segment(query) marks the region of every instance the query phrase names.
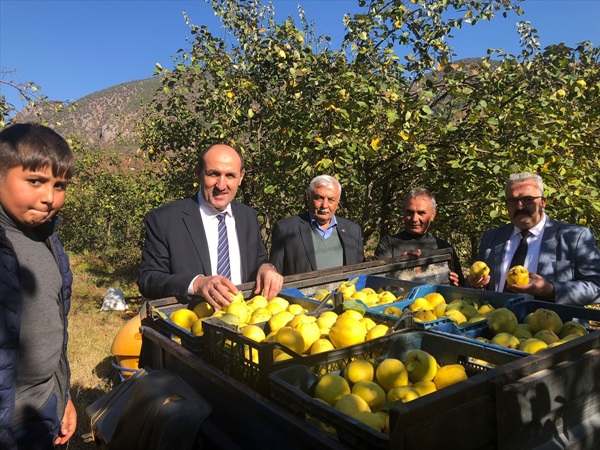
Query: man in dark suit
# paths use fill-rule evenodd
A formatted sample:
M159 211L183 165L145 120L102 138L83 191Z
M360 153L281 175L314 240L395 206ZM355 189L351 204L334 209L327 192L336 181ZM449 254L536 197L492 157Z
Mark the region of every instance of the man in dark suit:
M433 235L429 230L431 224L436 216L437 208L435 197L426 188L414 188L406 195L404 203L404 229L397 234L385 236L381 238L375 251L375 259L383 259L393 257L410 255L420 257L425 252L439 249L452 248L449 243ZM455 251L453 249L449 278L451 284L457 286L465 281L460 263Z
M262 241L258 220L255 212L249 207L233 200L245 174L243 157L239 151L227 145L219 144L207 148L201 153L196 171L201 188L197 195L164 205L148 213L145 223L146 235L138 277L139 292L148 299L175 296L184 302L195 296L200 296L216 308L230 303L230 293L237 294L236 284L256 280L255 294L261 293L268 298L276 297L282 286L283 277L268 263L266 250ZM228 271L221 272L224 257ZM221 243L229 250L222 253Z
M336 178L326 175L321 175L316 177L311 181L307 192L308 202L308 211L296 216L283 219L275 223L273 231L270 261L282 275L290 275L363 262L365 260L361 228L352 221L336 216L335 212L339 204L341 193L341 186Z
M479 248L477 260L484 261L490 268L490 274L483 277L469 276L467 281L471 286L498 291L504 291L505 287L517 293L527 294L536 298L551 301L557 303L581 306L593 303L600 303L600 255L593 233L587 228L552 220L545 212L546 202L544 195L542 177L528 172L510 175L505 188L505 199L511 223L488 231L483 235ZM524 261L522 265L530 272L530 282L525 285L505 285L507 273L514 255L521 243L524 238Z

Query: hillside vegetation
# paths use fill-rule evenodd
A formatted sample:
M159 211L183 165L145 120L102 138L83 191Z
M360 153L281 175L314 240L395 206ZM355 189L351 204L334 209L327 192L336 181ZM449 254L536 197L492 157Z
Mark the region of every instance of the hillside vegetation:
M141 118L142 106L151 100L155 92L160 86L160 81L158 77L124 83L102 90L86 96L56 111L57 101L48 101L24 108L15 118L14 122L46 122L64 136L76 136L87 146L109 147L115 149L120 153L132 153L139 147L139 134L136 128L137 123Z

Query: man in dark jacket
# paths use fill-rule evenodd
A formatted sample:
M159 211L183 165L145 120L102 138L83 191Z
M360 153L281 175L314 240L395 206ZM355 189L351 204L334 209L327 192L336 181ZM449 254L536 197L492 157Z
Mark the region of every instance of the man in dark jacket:
M282 277L268 262L267 253L262 240L259 223L255 211L247 205L234 201L238 189L245 175L244 162L241 152L228 145L217 144L206 148L200 154L196 173L201 189L194 197L174 201L149 212L145 220L146 235L138 277L138 284L141 294L148 298L156 298L174 296L184 303L194 296L203 298L215 308L229 305L231 298L230 293L238 294L236 285L256 280L255 294L261 293L270 299L278 294L282 286ZM226 261L227 272L222 272L222 261Z
M404 218L404 229L398 234L381 237L375 252L375 258L381 259L399 256L411 255L419 257L428 251L453 247L449 243L433 235L429 230L430 226L436 216L436 202L434 196L425 188L415 188L409 192L405 199L404 206L405 211ZM457 286L463 283L464 279L460 263L454 250L449 280L451 284Z
M336 178L326 175L321 175L316 177L311 181L307 192L308 202L308 211L298 215L278 221L274 224L270 261L281 274L288 275L363 262L365 258L364 253L361 228L353 222L335 215L341 197L341 186Z

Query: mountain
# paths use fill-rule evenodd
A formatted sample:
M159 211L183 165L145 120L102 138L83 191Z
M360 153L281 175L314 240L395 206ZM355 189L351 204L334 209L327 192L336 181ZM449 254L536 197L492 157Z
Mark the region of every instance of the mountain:
M56 101L48 101L25 108L15 116L13 122L40 122L45 121L54 129L65 137L77 136L85 143L101 147L110 147L115 148L124 153L128 153L138 148L137 134L135 130L135 122L140 116L142 105L149 102L156 91L160 86L160 78L154 77L147 79L133 81L117 85L86 96L69 105Z

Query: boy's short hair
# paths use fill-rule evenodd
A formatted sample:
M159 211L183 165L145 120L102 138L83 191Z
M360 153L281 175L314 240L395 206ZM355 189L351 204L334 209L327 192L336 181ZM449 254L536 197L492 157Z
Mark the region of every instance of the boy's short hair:
M25 169L35 171L39 169L50 168L55 177L71 178L75 169L74 155L65 139L49 127L32 123L12 124L0 132L0 178L5 176L10 169L21 166Z

